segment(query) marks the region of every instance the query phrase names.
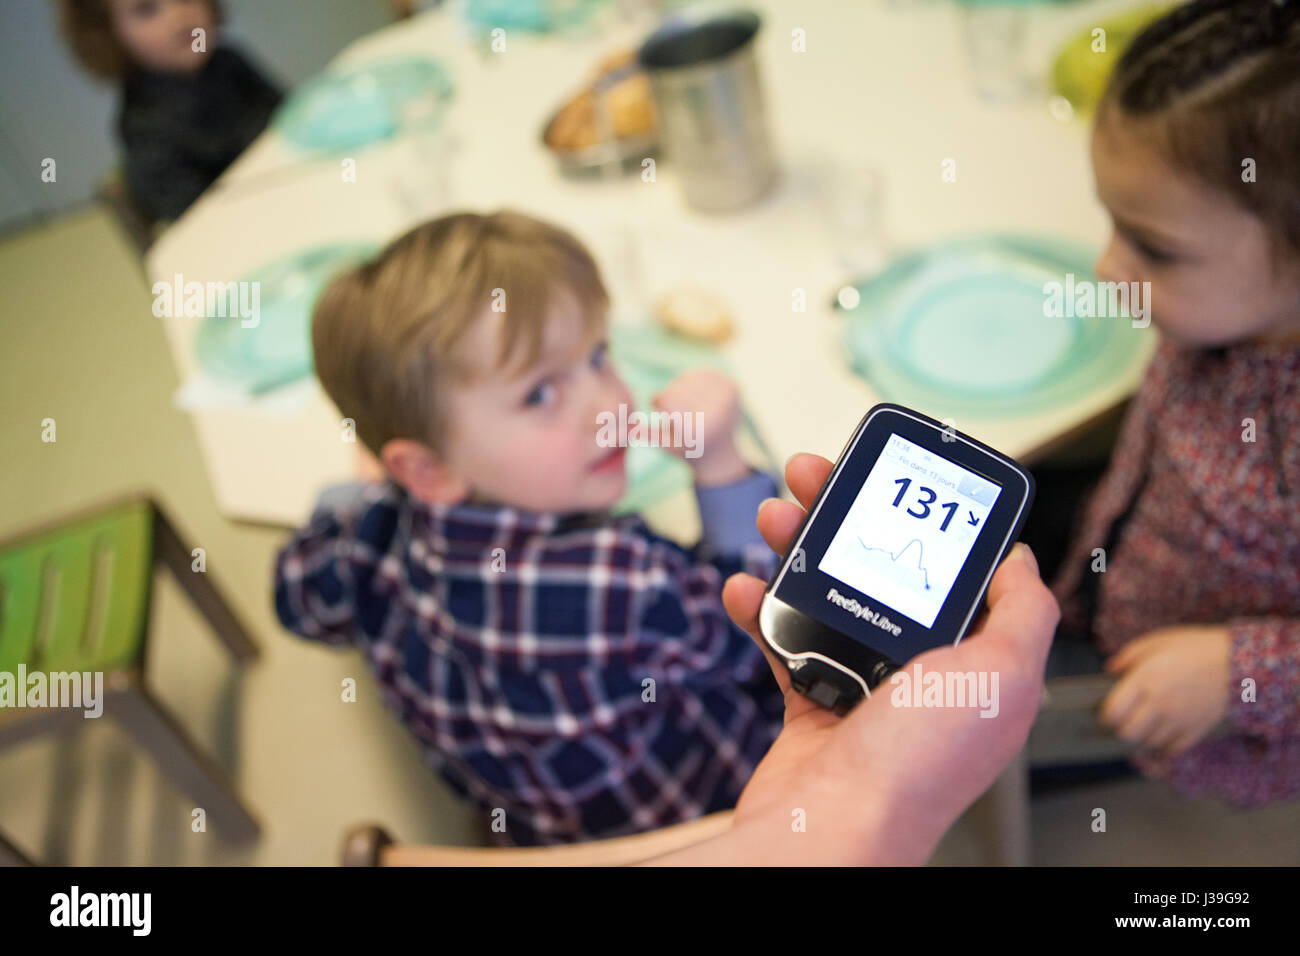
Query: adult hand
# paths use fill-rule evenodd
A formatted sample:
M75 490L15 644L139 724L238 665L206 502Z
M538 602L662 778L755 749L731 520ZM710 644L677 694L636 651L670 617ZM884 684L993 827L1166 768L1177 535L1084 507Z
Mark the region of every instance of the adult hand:
M1018 545L992 578L987 596L988 612L976 629L957 645L928 651L914 659L926 671L998 674L997 716L981 716L979 706L897 707L888 682L842 719L792 690L786 668L759 637L757 615L766 583L745 574L733 575L724 586L723 599L729 614L763 649L786 699L784 728L744 790L727 833L655 861L668 864L924 864L950 825L982 794L1023 746L1041 700L1046 657L1059 616L1058 604L1040 578L1030 549ZM771 498L759 509L757 525L774 550L784 553L834 465L818 455L793 456L786 468L786 483L803 507Z

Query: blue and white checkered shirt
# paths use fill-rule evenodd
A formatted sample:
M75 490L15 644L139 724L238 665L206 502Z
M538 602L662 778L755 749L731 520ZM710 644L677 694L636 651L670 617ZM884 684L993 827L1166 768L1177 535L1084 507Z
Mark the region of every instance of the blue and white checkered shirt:
M504 508L434 506L418 502L393 483L367 486L347 504L320 507L279 554L276 568L276 609L283 626L309 639L362 648L391 708L421 743L430 762L455 789L488 810L504 809L505 842L523 845L562 843L652 829L731 807L781 728L784 701L754 640L731 623L721 604L722 582L735 570L769 578L777 560L752 528L758 502L777 491L767 475L755 475L732 486L698 490L704 535L691 551L652 533L637 516L539 514Z

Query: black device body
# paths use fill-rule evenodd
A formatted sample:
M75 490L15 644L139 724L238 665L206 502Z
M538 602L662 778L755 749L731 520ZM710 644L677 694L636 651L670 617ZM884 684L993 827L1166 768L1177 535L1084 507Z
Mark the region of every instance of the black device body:
M837 714L846 712L898 667L924 650L960 641L979 611L993 573L1014 544L1031 508L1035 487L1031 474L1014 460L938 421L898 405L882 404L871 408L851 437L765 593L759 615L761 636L789 668L794 687Z

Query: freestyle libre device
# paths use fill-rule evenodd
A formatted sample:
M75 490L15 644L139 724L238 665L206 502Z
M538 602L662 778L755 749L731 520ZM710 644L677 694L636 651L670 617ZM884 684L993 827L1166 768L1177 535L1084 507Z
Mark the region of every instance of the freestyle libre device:
M764 595L759 614L760 633L788 667L794 688L823 706L843 714L901 665L924 650L960 641L980 609L993 572L1015 543L1029 511L1036 490L1032 476L1016 461L938 421L898 405L880 403L867 413L846 445Z

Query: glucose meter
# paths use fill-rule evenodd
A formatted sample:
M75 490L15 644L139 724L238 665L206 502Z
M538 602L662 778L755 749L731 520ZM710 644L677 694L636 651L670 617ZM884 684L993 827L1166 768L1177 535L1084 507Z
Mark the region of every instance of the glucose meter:
M759 613L760 634L787 666L795 689L838 714L846 712L898 667L925 650L961 640L981 605L994 570L1010 550L1028 515L1035 489L1032 475L1014 460L936 420L897 405L882 404L870 409L848 442L765 593Z

